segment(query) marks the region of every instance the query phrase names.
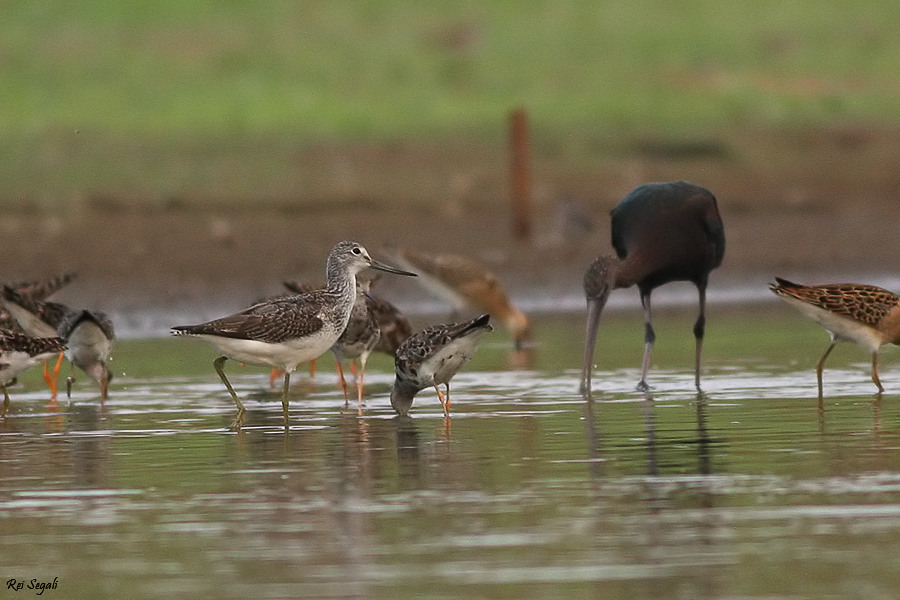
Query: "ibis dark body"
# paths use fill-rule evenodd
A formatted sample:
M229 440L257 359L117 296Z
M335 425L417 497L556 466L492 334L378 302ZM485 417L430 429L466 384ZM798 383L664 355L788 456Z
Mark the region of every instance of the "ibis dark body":
M601 256L592 263L585 274L584 285L588 310L581 392L589 394L594 347L601 313L612 289L638 286L645 317L645 347L639 389L647 390L646 376L655 339L650 306L651 293L656 288L672 281L689 281L698 287L700 311L694 329L696 341L696 387L700 386L700 361L702 341L705 329L705 295L710 272L721 264L725 247L724 229L714 195L702 187L683 181L663 183L647 183L636 187L621 200L611 213L611 235L615 256Z

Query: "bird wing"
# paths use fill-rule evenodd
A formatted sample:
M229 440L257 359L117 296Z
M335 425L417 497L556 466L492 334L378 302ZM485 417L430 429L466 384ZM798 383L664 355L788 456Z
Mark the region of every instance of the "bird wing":
M115 340L114 326L110 318L103 312L83 309L69 311L61 320L56 330L61 338L68 339L75 327L84 321L90 321L96 324L100 329L105 337L110 340Z
M398 362L411 363L420 363L436 354L453 341L475 330L488 327L489 315L483 315L467 322L431 326L411 336L399 347L396 353Z
M76 273L65 273L47 279L13 283L8 286L17 292L35 300L44 300L72 281L76 277Z
M256 304L240 312L195 326L183 326L172 328L177 331L194 335L206 334L239 339L246 339L272 343L280 343L288 340L310 335L320 330L324 324L320 314L322 303L317 300L319 294L308 294L301 296L287 296Z
M813 286L804 286L776 277L776 283L769 287L779 296L792 297L812 305L818 306L835 314L842 315L875 327L892 311L900 305L900 296L877 286L861 284L829 284Z

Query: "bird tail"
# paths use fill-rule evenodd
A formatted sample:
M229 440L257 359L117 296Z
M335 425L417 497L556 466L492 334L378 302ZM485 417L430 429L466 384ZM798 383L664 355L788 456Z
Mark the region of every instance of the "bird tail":
M804 286L776 276L775 278L775 282L769 285L769 289L775 293L780 294L788 290L802 288L806 286Z

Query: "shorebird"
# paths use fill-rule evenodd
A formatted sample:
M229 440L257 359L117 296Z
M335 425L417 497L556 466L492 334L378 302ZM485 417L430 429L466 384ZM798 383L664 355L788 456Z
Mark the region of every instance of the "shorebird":
M349 401L346 380L344 375L343 362L348 359L352 367L354 360L358 360L359 366L355 373L357 386L358 410L362 414L363 379L367 360L377 344L381 336L381 332L373 312L369 309L366 296L371 282L357 280L357 295L346 327L341 335L331 348L332 352L335 357L340 382L345 398L345 403Z
M5 416L10 402L7 386L12 383L19 374L32 367L65 350L65 344L63 340L57 337L34 338L18 331L0 330L0 386L3 390L4 400L0 417Z
M12 290L17 294L35 301L44 301L75 279L76 274L70 272L48 278L3 284L4 286ZM17 320L0 304L0 328L23 331ZM48 363L44 362L44 378L55 398L56 392L56 379L51 376ZM60 352L54 371L58 374L63 354Z
M871 377L880 392L884 390L878 375L878 356L880 347L886 343L900 344L900 296L882 288L870 285L844 283L806 286L776 277L776 282L770 285L770 289L783 300L820 325L830 334L831 342L817 364L816 369L819 394L821 398L823 389L822 376L824 363L838 341L855 342L872 353Z
M60 322L57 329L59 337L65 340L68 347L65 354L71 365L79 367L91 378L100 384L100 399L106 399L108 394L108 385L113 376L107 364L115 336L113 323L105 313L83 309L69 311ZM67 378L67 396L71 398L71 389L74 378L71 373Z
M172 327L173 334L197 336L212 345L222 354L212 363L239 410L232 427L239 430L243 423L245 409L223 371L223 365L228 358L245 363L274 367L284 371L282 402L284 425L288 427L288 396L290 375L298 365L316 358L329 350L346 328L356 296L356 274L367 268L409 276L416 275L372 259L364 247L355 242L342 241L335 246L328 257L326 270L327 284L325 288L308 293L285 296L258 303L238 313L198 325Z
M367 305L374 316L381 333L374 350L395 357L396 351L403 342L412 335L412 328L409 321L396 306L381 297L370 292L366 295Z
M70 309L64 305L56 302L42 300L23 291L18 287L6 285L0 291L0 303L7 313L12 316L21 330L31 337L40 338L56 337L58 325ZM47 383L53 397L57 396L57 383L62 357L61 353L52 371L45 361L44 378Z
M5 284L5 286L10 288L16 292L35 300L45 300L75 279L76 273L65 273L50 278Z
M485 314L467 322L432 326L412 335L397 349L395 361L396 375L390 398L392 407L401 416L407 415L416 394L426 387L433 386L443 407L444 415L448 417L451 404L449 381L472 357L484 335L493 330L489 322L491 315ZM446 395L440 389L439 384L445 384Z
M58 289L60 282L67 283L73 276L63 276L27 287L23 285L14 288L8 285L0 291L0 303L13 316L24 332L33 337L60 337L65 340L68 348L65 354L72 365L76 366L100 384L101 399L106 399L111 373L106 364L115 336L113 324L107 315L101 312L82 309L73 309L64 304L38 299L48 291ZM45 378L53 396L57 395L57 383L62 353L51 374L45 365ZM71 398L71 386L74 380L70 372L67 382L67 395Z
M365 362L372 351L381 352L393 357L397 349L413 332L408 320L394 305L371 292L371 286L376 278L366 279L357 278L357 298L346 330L332 348L336 360L340 378L340 383L345 395L345 401L349 401L342 360L349 359L351 371L357 379L358 399L360 406L363 388L360 374L354 361L358 358L364 371ZM295 293L304 293L317 289L316 286L286 280L283 286ZM313 375L314 359L310 370ZM367 347L374 342L374 347ZM276 369L272 375L278 374Z
M370 312L374 314L376 322L381 333L375 346L374 351L394 356L397 349L412 333L412 328L409 321L398 308L388 301L372 292L371 286L378 278L377 276L368 280L368 288L365 294L366 304ZM285 280L284 285L292 293L305 293L318 288L314 286Z
M621 200L611 213L611 236L616 255L599 256L588 268L584 277L584 287L587 303L586 337L580 390L590 396L593 354L601 312L612 289L638 286L645 319L645 343L638 389L649 390L646 380L655 338L652 322L650 296L655 288L672 281L688 281L696 285L699 293L699 315L693 328L696 343L695 362L695 386L700 389L701 350L705 327L706 289L710 272L721 264L725 247L724 229L713 194L701 187L682 181L664 183L648 183L636 187Z
M531 330L528 318L513 305L495 274L489 271L472 259L452 254L431 254L414 250L392 249L388 251L402 267L415 272L420 276L418 281L436 296L450 302L457 312L469 307L485 311L501 321L513 336L517 351L521 349L524 342L530 340Z

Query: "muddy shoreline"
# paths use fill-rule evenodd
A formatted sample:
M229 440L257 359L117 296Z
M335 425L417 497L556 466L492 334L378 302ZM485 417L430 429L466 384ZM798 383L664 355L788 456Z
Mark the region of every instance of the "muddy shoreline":
M476 257L498 273L514 296L539 296L546 301L579 295L583 270L597 254L609 251L608 211L632 186L645 181L685 178L710 188L717 196L728 236L724 265L714 275L712 285L733 288L764 282L774 274L806 280L892 280L900 263L897 229L900 216L900 131L838 129L728 140L728 156L698 157L628 155L574 168L561 158L536 157L534 164L533 236L527 241L514 239L503 170L478 171L463 146L455 160L448 150L434 166L434 189L447 189L428 197L413 188L389 197L374 179L368 194L303 196L283 199L248 199L239 203L206 198L184 198L162 203L144 203L88 194L58 211L0 209L6 260L0 277L6 280L36 278L64 271L77 271L80 279L59 296L61 301L122 313L153 310L201 314L227 307L237 308L261 296L278 292L283 279L322 280L327 252L341 238L364 243L375 256L385 259L384 247L399 246L460 253ZM391 168L394 182L408 169L411 182L422 180L421 154L413 146L384 160L384 153L347 148L361 174ZM427 299L414 285L386 280L384 294L392 298Z

